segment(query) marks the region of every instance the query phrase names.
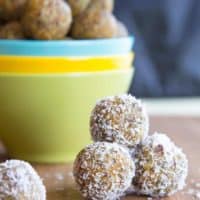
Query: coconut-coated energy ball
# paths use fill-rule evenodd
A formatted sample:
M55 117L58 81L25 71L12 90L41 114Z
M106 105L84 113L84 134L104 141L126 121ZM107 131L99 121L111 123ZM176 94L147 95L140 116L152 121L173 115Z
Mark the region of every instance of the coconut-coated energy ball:
M22 21L26 35L35 39L44 40L52 40L61 39L65 37L69 31L72 21L72 16L71 9L68 5L64 0L29 0L26 6L25 14L24 15L22 19Z
M73 174L76 182L82 195L87 199L94 200L115 200L119 197L123 195L125 191L129 188L131 184L131 180L135 173L135 166L127 150L121 146L115 143L98 142L92 144L88 146L79 153L75 161L74 166Z
M71 33L72 37L78 39L82 39L86 38L89 39L108 38L116 37L116 36L118 32L118 24L116 18L110 13L106 11L89 9L89 10L82 13L76 17L75 18L72 27Z
M19 22L15 21L11 22L10 22L5 25L1 26L0 29L0 38L3 39L23 39L25 38L22 26Z
M9 160L5 162L0 164L0 199L5 200L46 200L46 191L44 186L39 176L36 172L31 166L31 165L26 162L17 160Z
M7 20L15 20L19 19L22 15L24 11L25 5L28 0L0 0L0 19Z
M155 134L146 138L141 145L137 152L135 156L136 171L136 175L134 179L133 178L133 183L134 191L139 194L146 195L154 197L160 197L169 196L180 190L185 186L185 182L188 172L188 162L186 157L182 150L175 145L166 135L162 134L155 133Z
M123 145L129 148L134 148L147 136L149 127L149 122L147 114L145 108L142 104L140 100L138 100L130 95L123 95L117 96L107 97L99 101L96 105L92 112L90 122L90 128L92 137L94 141L100 141L115 142L119 144Z

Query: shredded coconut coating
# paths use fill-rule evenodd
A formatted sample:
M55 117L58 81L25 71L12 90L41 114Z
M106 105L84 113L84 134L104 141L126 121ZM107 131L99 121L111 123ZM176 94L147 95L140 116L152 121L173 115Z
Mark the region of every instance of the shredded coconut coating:
M94 141L100 141L115 142L122 145L130 148L134 148L147 136L149 128L149 122L146 110L145 109L140 100L138 100L130 95L124 95L120 96L107 97L98 102L92 112L90 123L90 128L92 137Z
M88 146L78 154L77 158L74 164L74 172L73 170L75 180L78 186L80 191L85 198L92 200L115 200L122 196L125 192L131 185L132 179L135 173L135 166L128 151L121 146L115 143L98 142Z
M5 162L0 164L0 199L3 200L46 200L46 190L40 178L36 172L31 166L31 165L23 161L13 160L9 160Z
M136 171L136 175L133 180L133 184L135 192L139 194L146 195L154 197L160 197L169 196L173 194L178 191L183 189L185 185L185 181L188 173L188 162L186 157L182 150L175 145L166 135L162 134L155 133L155 134L146 138L136 153L135 157Z

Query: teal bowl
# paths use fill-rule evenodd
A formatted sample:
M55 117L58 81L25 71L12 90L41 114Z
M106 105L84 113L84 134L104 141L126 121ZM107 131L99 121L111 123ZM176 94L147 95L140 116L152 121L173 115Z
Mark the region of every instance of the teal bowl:
M23 40L0 40L0 55L4 55L25 56L76 56L74 57L83 56L108 56L126 54L131 51L134 44L134 37L126 37L122 38L105 39L91 40L71 40L49 41Z

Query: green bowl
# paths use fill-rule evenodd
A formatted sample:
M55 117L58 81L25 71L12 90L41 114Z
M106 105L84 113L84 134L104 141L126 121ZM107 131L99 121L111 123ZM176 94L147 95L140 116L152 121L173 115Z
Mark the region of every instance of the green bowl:
M54 75L50 74L40 75L0 73L0 138L7 149L9 155L13 158L21 159L33 162L56 163L73 161L76 155L86 144L90 143L89 124L89 119L90 113L97 100L105 96L120 94L127 92L134 72L132 68L124 70L84 73L58 74Z

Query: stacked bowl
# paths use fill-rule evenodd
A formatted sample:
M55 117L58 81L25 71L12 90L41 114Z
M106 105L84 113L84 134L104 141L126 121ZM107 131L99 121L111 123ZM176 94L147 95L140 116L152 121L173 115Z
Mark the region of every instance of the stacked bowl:
M0 40L0 138L4 144L10 156L16 158L30 161L50 163L64 162L68 162L73 160L77 152L90 142L89 125L89 118L91 110L97 100L105 96L120 94L127 92L134 73L132 66L134 55L131 51L134 41L134 37L126 37L124 38L92 40L81 40L51 41Z

